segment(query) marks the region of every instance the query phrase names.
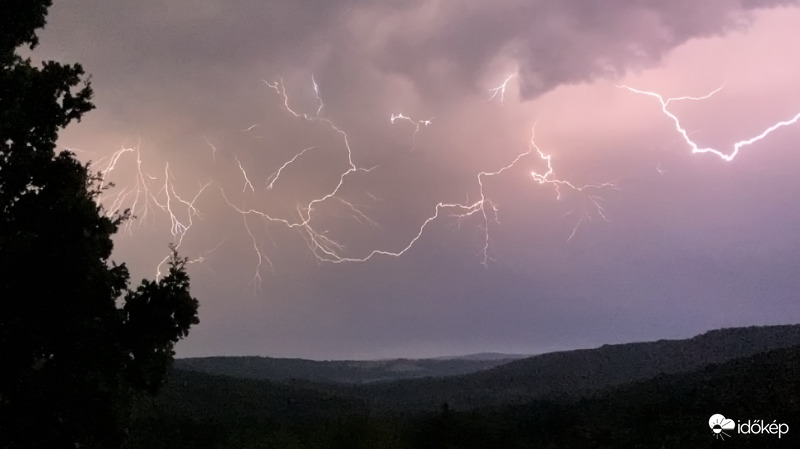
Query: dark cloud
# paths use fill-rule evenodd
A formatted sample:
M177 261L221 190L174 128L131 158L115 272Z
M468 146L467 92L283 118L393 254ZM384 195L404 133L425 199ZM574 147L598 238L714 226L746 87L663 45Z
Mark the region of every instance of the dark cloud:
M740 30L748 23L751 9L772 7L797 2L781 1L763 1L755 2L719 0L699 2L688 0L664 2L622 0L598 2L589 0L577 1L540 0L488 2L466 6L458 2L433 2L437 7L425 6L414 16L425 25L396 26L388 38L379 59L381 66L389 70L405 74L414 79L439 84L456 80L475 89L485 76L487 67L498 57L508 57L518 64L523 98L534 98L560 85L587 82L603 77L614 79L630 70L652 66L669 50L691 39Z
M188 3L152 0L121 5L85 0L76 8L57 5L46 35L59 35L61 42L80 42L80 49L63 47L64 52L75 54L80 51L91 69L95 59L102 62L104 71L121 87L130 88L132 83L151 86L168 78L186 79L188 83L217 74L230 79L230 71L259 71L271 77L297 69L327 74L337 86L360 83L371 66L378 71L405 75L421 92L451 92L459 86L473 90L481 87L493 62L504 57L517 63L521 80L520 91L525 98L533 98L562 84L586 82L601 77L616 77L630 70L651 66L669 50L693 38L740 30L748 23L751 10L795 3L790 0L756 1L730 0L660 2L621 0L598 2L587 0L502 1L467 4L452 1L375 3L359 1L233 1L205 0Z

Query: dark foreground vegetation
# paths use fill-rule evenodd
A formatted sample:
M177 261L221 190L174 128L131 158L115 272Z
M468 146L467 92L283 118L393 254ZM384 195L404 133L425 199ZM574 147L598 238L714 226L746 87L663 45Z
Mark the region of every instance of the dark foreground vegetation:
M80 65L47 61L37 65L22 55L38 45L37 30L43 26L51 0L0 0L0 448L116 448L123 441L131 407L138 396L157 393L169 372L176 344L197 321L198 301L190 295L185 263L173 250L166 275L157 281L144 280L131 286L128 268L111 260L114 235L122 223L131 218L127 211L106 211L96 200L108 184L67 151L56 153L56 138L61 130L93 109L91 86Z
M794 340L800 325L715 331L690 340L631 344L538 356L470 375L356 386L302 381L273 382L175 370L161 397L140 402L126 448L136 448L689 448L722 447L733 448L799 448L800 422L800 346ZM572 379L582 362L609 358L609 350L617 356L595 367L598 375L586 380L594 388L565 389L561 382L537 387L538 393L521 400L515 386L501 381L509 371L525 376L526 382L534 382L538 372L529 367L541 365L544 357L550 370L563 369L562 378ZM730 430L724 441L715 438L707 420L716 412L738 421L759 420L788 424L790 431L785 435L742 435ZM432 392L443 382L461 385L460 408L443 401L434 407L411 408L402 398L416 390ZM724 362L673 366L672 374L651 374L648 378L619 383L614 380L633 376L643 359L660 371L678 352L691 359L711 356L729 351ZM472 407L463 406L475 391L469 387L478 379L497 378L494 400ZM764 345L784 348L751 353ZM642 350L649 345L664 351ZM665 344L675 351L662 350Z

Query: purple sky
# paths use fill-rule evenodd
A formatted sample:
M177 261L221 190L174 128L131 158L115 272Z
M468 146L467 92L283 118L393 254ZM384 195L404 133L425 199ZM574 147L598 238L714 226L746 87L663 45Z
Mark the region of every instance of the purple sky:
M115 260L127 262L136 277L153 277L171 242L181 238L180 252L191 259L192 292L201 301L200 323L178 347L178 356L249 354L317 358L417 357L487 351L532 353L629 341L687 337L717 327L800 322L800 203L798 199L800 123L784 127L745 148L730 163L712 154L694 154L656 98L621 89L619 85L656 91L666 97L703 96L723 85L723 89L704 101L675 101L668 106L696 144L730 153L734 144L800 112L800 31L798 2L761 0L591 1L362 1L154 0L120 3L95 0L55 2L36 57L81 63L92 76L97 109L63 133L59 143L105 170L116 151L126 148L106 177L117 185L104 200L110 209L118 198L139 217L116 238ZM535 142L555 170L541 185L531 173L545 174L548 162L529 146L535 122ZM555 190L555 180L580 186L613 183L611 187ZM503 102L489 92L511 75ZM168 203L178 224L173 236L171 217L161 207ZM203 185L193 213L180 199L191 201ZM389 118L400 112L423 125ZM304 227L266 221L260 213ZM289 160L270 190L270 176Z

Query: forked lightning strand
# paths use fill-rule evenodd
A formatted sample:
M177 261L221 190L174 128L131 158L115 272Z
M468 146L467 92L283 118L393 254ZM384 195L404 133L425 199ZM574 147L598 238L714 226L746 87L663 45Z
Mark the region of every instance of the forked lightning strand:
M414 125L415 129L412 135L412 151L415 147L416 143L416 137L419 132L421 127L424 126L426 127L432 124L432 119L426 120L416 120L411 118L401 113L397 114L392 114L390 117L390 123L394 125L396 121L401 120L406 121Z
M488 90L491 94L490 98L486 101L490 101L498 97L501 104L505 102L505 93L509 82L514 76L513 72L512 74L508 75L502 84L496 87Z
M707 153L715 155L724 160L730 162L737 156L742 148L750 145L761 140L774 131L782 127L794 124L800 120L800 113L789 119L784 121L780 121L767 128L759 134L751 138L739 141L734 144L731 150L727 152L713 148L700 146L690 138L688 132L681 124L677 116L668 110L669 104L674 101L689 100L695 101L704 100L709 98L721 90L722 86L708 94L700 97L691 97L687 96L681 97L665 98L661 95L655 92L640 90L624 85L619 87L623 88L635 93L650 96L655 98L660 102L662 111L666 115L673 121L676 130L682 136L684 141L689 145L693 154L703 153Z
M340 136L342 152L346 165L338 175L338 180L312 200L296 207L295 213L288 217L276 216L264 211L236 204L221 185L217 184L221 197L231 209L242 216L244 228L250 240L256 260L252 282L255 289L261 288L263 265L273 268L272 262L262 247L252 225L251 218L259 218L266 224L274 224L299 231L316 260L329 263L364 262L376 256L400 257L411 249L422 237L429 225L444 215L456 218L460 222L470 217L479 217L483 231L482 262L485 266L490 261L490 222L497 222L498 208L485 194L485 181L508 171L534 156L544 163L544 171L530 171L535 183L553 185L557 199L561 199L563 188L581 193L583 201L578 218L568 238L572 238L582 223L596 215L605 220L606 214L595 191L615 187L612 183L577 185L557 177L554 171L551 155L544 153L536 144L532 133L527 150L519 154L508 163L492 171L480 171L474 180L478 195L476 201L456 202L438 202L431 213L409 237L407 243L396 249L374 249L360 256L347 255L344 245L325 232L317 229L319 221L317 211L324 202L335 202L343 206L358 223L375 227L380 225L341 194L347 179L359 173L366 173L376 168L358 167L353 160L353 154L347 133L328 118L321 115L324 107L316 79L312 77L312 88L319 105L314 114L298 112L292 108L282 80L263 83L282 99L283 109L295 118L318 124ZM133 182L110 199L112 211L121 210L126 204L133 215L145 220L152 209L166 213L170 220L170 231L176 240L175 247L180 246L194 222L194 218L201 216L195 204L211 183L201 185L189 201L177 194L169 164L164 167L163 183L156 177L148 175L143 171L141 152L138 146L134 148L124 148L111 155L102 167L101 173L104 177L114 170L123 155L133 152L136 156L136 168ZM292 165L316 147L312 146L299 151L276 169L263 183L267 191L278 188L279 179L292 169ZM239 158L235 155L236 166L244 180L241 194L258 195L252 178ZM403 114L390 115L391 124L399 120L410 122L415 128L414 137L422 127L431 125L431 120L415 120ZM511 75L499 86L490 92L502 102ZM217 148L207 139L203 139L212 152L212 159L216 160ZM192 262L201 263L205 257L195 257ZM168 257L157 266L158 275ZM371 199L377 200L374 196L366 192ZM131 221L125 224L130 231ZM243 131L254 129L255 125Z
M571 240L575 235L580 227L584 222L592 219L592 212L608 223L609 221L601 204L602 197L587 192L605 189L616 189L616 184L609 182L596 184L576 185L568 181L556 178L552 163L552 155L544 153L536 144L532 136L530 144L531 146L531 151L535 150L538 155L546 164L546 171L543 173L532 171L531 175L538 184L552 184L556 193L556 199L560 201L562 193L560 189L565 188L577 192L582 193L583 203L578 211L578 218L567 240Z
M101 197L98 202L105 203L110 203L109 213L113 215L124 208L129 211L133 218L139 218L139 227L146 220L151 211L159 210L166 214L170 221L170 233L175 239L173 246L178 249L183 242L185 236L193 226L195 217L200 217L200 213L195 205L203 193L211 183L201 184L189 201L177 193L169 163L165 164L163 175L163 184L157 188L152 185L158 181L157 177L145 173L142 166L141 148L138 146L123 148L113 153L107 160L101 159L97 163L100 167L101 187L106 184L106 178L116 167L121 157L127 153L136 153L136 169L133 182L109 198ZM162 265L170 258L168 254L156 268L156 276L160 277ZM133 219L123 223L126 230L132 234Z

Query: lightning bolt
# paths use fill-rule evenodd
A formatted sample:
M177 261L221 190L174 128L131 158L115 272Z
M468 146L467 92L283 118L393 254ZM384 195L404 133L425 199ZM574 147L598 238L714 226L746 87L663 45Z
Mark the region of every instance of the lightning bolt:
M657 99L660 103L662 112L673 121L676 130L682 137L684 141L691 149L692 154L712 154L727 162L732 161L739 153L742 148L753 144L763 139L773 132L782 127L794 124L800 120L800 113L787 120L777 122L764 130L756 136L736 142L728 152L709 147L702 147L691 139L688 132L681 124L679 118L668 109L670 103L674 101L681 101L685 100L696 101L708 99L723 89L724 85L719 87L708 94L698 97L693 97L689 96L665 98L661 95L655 92L636 89L625 85L619 87L635 93L652 97Z
M173 180L174 176L166 162L163 173L163 182L158 188L152 185L160 179L146 173L143 168L143 163L140 145L133 147L124 147L114 152L108 158L99 160L97 164L101 166L100 173L100 186L110 186L106 179L126 154L133 153L136 157L136 167L133 182L113 195L106 195L97 200L102 204L110 204L107 210L109 216L116 214L124 208L128 210L133 218L140 218L139 227L143 223L151 212L157 210L166 214L170 221L169 232L174 237L173 248L180 247L186 235L194 224L194 219L202 216L195 205L205 191L211 184L211 181L200 185L191 199L186 199L178 193ZM170 258L168 254L156 267L156 277L160 278L162 265ZM132 235L134 220L128 220L123 224L125 230Z
M216 162L216 154L217 150L216 146L209 141L205 136L204 139L206 143L212 151L212 161Z
M496 98L499 98L500 103L504 105L505 97L505 93L509 82L514 76L513 72L512 74L508 75L506 79L499 86L489 89L489 91L491 94L490 98L486 101L491 101Z
M315 79L314 75L312 74L311 78L314 92L315 96L318 101L318 108L316 112L316 116L318 117L321 115L324 104L321 97L319 86Z
M415 126L415 135L417 131L418 132L421 126L429 126L432 122L432 120L415 120L401 113L397 114L392 114L390 117L390 121L393 125L397 120L403 120L407 121L411 123Z
M226 238L221 240L217 245L209 250L205 251L202 256L197 256L193 258L187 260L187 264L191 265L192 264L202 264L208 259L221 247L225 244L228 239ZM208 269L213 272L210 268Z
M285 168L293 163L300 157L307 152L315 148L315 146L306 148L295 155L289 160L279 167L277 171L276 171L268 177L267 182L266 189L271 190L278 179L281 173Z
M235 156L235 160L237 163L238 167L242 174L245 180L245 183L242 192L244 192L247 190L248 186L254 194L255 190L252 184L246 171L242 165L240 159L239 161L238 156Z
M536 182L540 184L549 184L553 186L556 194L556 199L560 200L562 196L562 187L577 192L586 194L582 196L584 203L581 208L578 215L579 217L567 239L569 241L575 236L580 226L585 222L592 219L592 211L604 221L609 222L604 208L601 203L602 197L592 194L588 194L589 191L594 191L602 189L617 189L616 183L608 182L597 184L576 185L569 181L557 178L552 163L552 155L544 153L537 145L532 137L530 142L531 148L531 153L535 151L541 160L545 162L546 168L544 172L531 171L531 175Z
M266 262L272 270L273 265L269 257L264 255L259 244L248 223L246 214L242 215L245 229L251 240L257 259L255 270L251 283L253 284L254 294L256 290L261 291L262 282L263 282L261 275L261 267Z
M376 249L361 257L350 257L341 255L338 251L342 247L326 238L325 245L315 246L315 253L319 260L332 263L355 262L365 262L376 256L400 257L409 251L423 235L427 227L447 211L459 221L475 215L480 217L484 234L482 250L482 265L488 266L489 261L493 259L489 256L490 240L489 222L498 222L497 218L498 208L484 193L484 183L487 178L497 176L511 169L527 156L536 153L546 164L547 169L546 173L530 172L534 179L540 184L549 184L554 187L557 199L561 199L561 189L565 188L581 192L617 187L614 183L579 185L555 177L550 155L544 153L536 144L534 138L534 125L528 149L518 155L507 164L493 171L482 171L475 176L479 194L476 202L454 203L440 202L435 205L433 214L425 219L405 246L397 250ZM604 209L600 203L601 199L598 195L584 195L592 208L603 220L608 221ZM568 240L575 235L580 225L593 216L585 210L573 228Z
M369 219L351 203L337 196L348 177L356 173L367 173L377 167L366 168L357 166L353 161L353 153L347 133L329 119L320 115L324 106L316 80L312 75L312 87L319 104L315 115L295 111L291 106L289 98L282 80L274 82L263 80L264 84L282 98L284 109L295 118L322 124L340 136L344 147L347 166L339 175L338 181L330 190L302 206L297 207L297 219L293 220L277 217L256 209L239 207L230 200L220 186L220 191L226 203L245 218L245 228L252 241L257 260L256 274L252 281L260 288L261 282L261 267L265 262L272 266L270 259L263 254L246 219L247 216L257 216L269 223L278 223L292 229L301 230L311 252L321 260L327 260L320 254L335 254L343 249L342 245L318 231L312 225L315 208L325 202L331 200L336 200L345 205L360 219ZM314 147L309 147L299 152L282 165L268 178L266 188L271 190L285 169ZM244 191L249 187L255 192L245 170L239 162L240 169L246 181Z
M412 144L411 148L414 149L416 144L416 137L419 132L421 127L424 126L426 127L432 124L432 119L426 120L415 120L401 113L398 114L392 114L390 117L390 123L394 125L396 121L401 120L406 121L410 123L415 127L414 131L412 135Z
M482 263L486 267L491 260L491 228L498 223L498 207L487 195L485 189L490 180L526 163L543 164L543 168L529 172L535 184L552 186L556 200L561 200L563 193L569 190L581 195L581 206L571 213L578 217L567 240L572 239L582 224L596 216L608 221L598 190L616 188L613 183L579 185L558 177L555 172L551 155L544 152L535 142L535 124L532 128L530 141L526 149L495 169L479 171L474 178L474 188L477 192L477 199L460 202L437 201L432 210L398 247L369 249L359 255L354 255L333 236L318 228L320 221L318 212L326 202L340 206L360 225L379 228L380 224L342 194L343 188L350 178L360 173L369 173L378 166L366 168L356 165L348 134L331 119L323 115L324 105L316 79L312 75L311 86L318 103L315 113L305 113L294 109L282 79L274 82L263 81L268 91L277 95L289 117L328 129L339 138L345 163L334 182L312 199L295 207L295 211L287 216L281 216L233 201L221 184L214 183L223 201L242 218L242 224L250 242L255 261L251 284L255 292L261 290L265 267L274 273L274 265L259 239L253 220L260 220L265 226L276 225L299 232L311 254L320 262L337 264L368 261L378 256L401 257L414 247L433 223L446 217L456 220L459 225L467 219L477 219L483 232L481 245ZM125 205L143 220L153 211L163 212L170 221L169 231L175 240L174 246L179 248L201 214L195 204L207 193L212 182L199 185L192 196L183 196L178 193L169 163L165 164L162 177L151 176L144 171L140 146L119 149L103 162L101 171L104 177L111 173L125 155L135 154L135 175L130 185L106 200L112 205L111 210L119 210ZM279 180L299 159L307 156L317 146L310 146L297 152L280 165L267 177L264 190L277 190ZM235 156L236 165L244 181L241 194L258 195L252 178L239 158ZM433 120L417 120L400 113L390 115L390 124L403 120L414 126L414 136L424 127L429 126ZM490 90L503 103L507 83L513 78L511 74L500 87ZM193 263L202 263L216 248L190 260ZM209 140L204 138L215 160L216 148ZM165 257L157 267L157 276L169 258ZM371 192L364 193L374 201L379 201ZM131 231L129 220L127 230Z

